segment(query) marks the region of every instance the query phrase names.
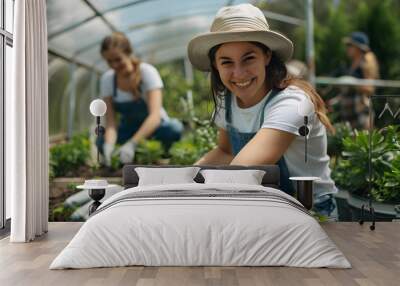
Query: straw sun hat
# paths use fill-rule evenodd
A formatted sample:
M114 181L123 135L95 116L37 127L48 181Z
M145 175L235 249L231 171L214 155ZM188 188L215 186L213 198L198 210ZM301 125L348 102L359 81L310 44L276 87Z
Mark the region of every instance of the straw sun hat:
M270 30L268 23L262 11L256 7L250 4L241 4L239 5L224 7L219 10L214 20L208 33L198 35L189 42L188 49L188 56L193 66L203 71L210 71L210 62L208 55L211 48L220 44L230 42L249 41L262 43L274 52L278 57L284 61L289 60L293 52L293 45L291 41L283 35L277 32Z

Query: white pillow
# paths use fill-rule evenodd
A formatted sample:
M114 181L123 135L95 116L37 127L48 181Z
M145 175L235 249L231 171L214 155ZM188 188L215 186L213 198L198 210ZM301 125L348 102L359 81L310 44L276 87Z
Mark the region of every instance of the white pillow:
M136 167L135 170L139 177L138 186L159 185L170 184L174 184L195 183L194 179L200 169L199 167L189 167L167 168L156 168Z
M201 171L200 172L205 179L205 183L229 183L244 184L257 185L261 185L264 176L266 172L262 170L249 169L247 170L228 170L210 169L206 169Z

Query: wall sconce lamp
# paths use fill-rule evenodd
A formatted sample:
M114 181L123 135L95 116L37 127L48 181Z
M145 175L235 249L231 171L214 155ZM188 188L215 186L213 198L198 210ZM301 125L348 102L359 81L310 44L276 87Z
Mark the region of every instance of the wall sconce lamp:
M89 180L85 180L84 184L76 187L79 189L87 189L90 197L95 201L89 206L89 215L93 214L100 205L101 204L100 200L105 196L106 189L113 185L108 184L107 180L103 179L93 179ZM97 137L105 135L105 128L101 124L101 117L106 113L107 109L106 103L100 99L96 99L91 102L89 109L92 115L96 117L96 127L95 132ZM99 155L100 151L97 147L97 162L99 165Z
M307 162L307 156L308 152L307 147L307 138L310 131L308 127L309 117L310 116L314 113L314 106L312 102L308 99L305 99L301 101L301 102L298 106L298 114L302 116L304 119L304 125L301 126L298 130L299 134L304 137L305 137L305 162Z
M97 137L102 136L105 134L105 129L104 127L100 125L101 121L101 117L106 113L107 109L106 103L102 100L100 99L96 99L91 102L91 103L89 108L92 115L96 117L96 126L95 133ZM97 161L99 165L99 149L97 149Z

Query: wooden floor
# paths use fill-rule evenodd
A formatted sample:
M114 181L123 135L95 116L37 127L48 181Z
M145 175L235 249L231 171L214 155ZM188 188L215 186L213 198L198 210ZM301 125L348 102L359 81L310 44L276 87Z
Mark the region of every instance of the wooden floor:
M41 238L31 243L23 244L9 243L8 237L0 241L0 286L35 285L66 285L70 286L81 285L138 285L142 286L159 285L175 286L184 285L225 285L229 286L240 285L252 286L271 285L347 285L380 285L385 286L400 285L400 223L379 222L375 231L370 231L367 225L361 226L356 223L344 223L326 223L322 226L343 252L352 264L353 268L348 270L338 269L312 269L281 267L132 267L77 270L48 270L49 264L79 229L82 223L50 223L49 233Z

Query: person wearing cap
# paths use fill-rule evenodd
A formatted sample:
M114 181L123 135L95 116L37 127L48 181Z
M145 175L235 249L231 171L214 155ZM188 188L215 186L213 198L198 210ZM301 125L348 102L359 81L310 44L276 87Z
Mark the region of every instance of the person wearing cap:
M214 121L218 128L218 145L195 163L199 165L210 164L253 165L278 164L280 168L282 190L293 195L294 189L288 176L311 176L320 177L319 181L314 183L314 209L321 214L330 215L335 207L332 196L337 190L330 176L329 159L327 152L327 141L326 130L334 130L327 116L323 100L307 82L289 77L284 62L290 59L293 51L293 43L279 32L271 30L265 17L261 10L250 4L242 4L220 8L211 26L210 32L196 36L188 44L188 57L195 68L210 72L212 93L215 100ZM315 112L309 115L308 160L305 164L304 138L297 132L304 123L304 117L297 112L310 102Z
M360 79L379 79L379 66L376 58L369 45L369 38L365 33L358 31L351 33L349 36L344 38L343 41L346 46L346 53L351 62L350 65L339 76L349 76ZM341 94L329 101L330 104L339 103L340 108L339 113L342 121L348 121L353 128L364 129L369 128L369 108L368 97L372 95L376 91L373 85L362 85L357 87L351 87L345 86L341 88Z
M180 139L183 129L182 123L176 119L170 118L162 105L162 94L163 82L156 68L148 63L142 62L135 56L128 38L123 33L115 32L103 39L100 52L111 68L103 74L100 81L100 92L107 105L105 137L99 137L96 143L97 147L102 151L107 166L111 166L111 156L117 144L122 145L119 149L120 161L125 164L133 162L137 142L150 137L161 141L167 150L172 143Z

